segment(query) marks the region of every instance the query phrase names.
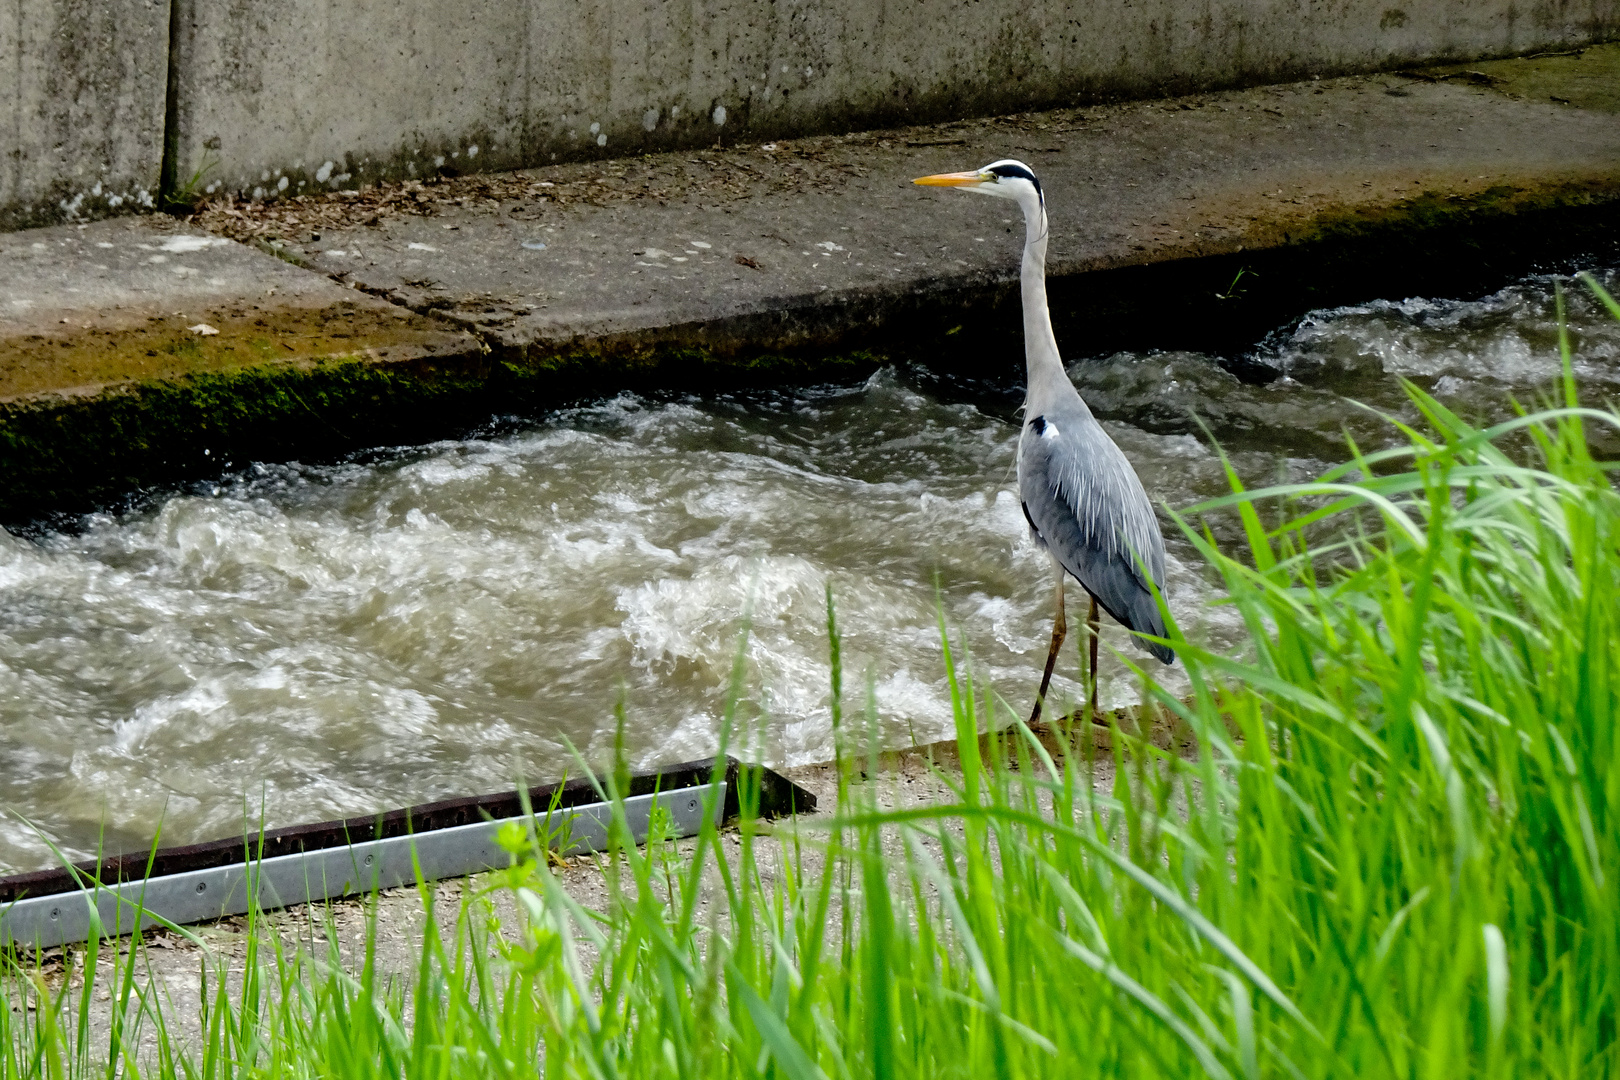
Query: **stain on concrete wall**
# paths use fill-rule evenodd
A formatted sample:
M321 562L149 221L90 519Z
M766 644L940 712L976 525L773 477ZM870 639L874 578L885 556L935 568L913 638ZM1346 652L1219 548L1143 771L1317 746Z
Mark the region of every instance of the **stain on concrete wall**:
M169 17L167 0L0 0L0 230L152 206L158 187L164 119Z

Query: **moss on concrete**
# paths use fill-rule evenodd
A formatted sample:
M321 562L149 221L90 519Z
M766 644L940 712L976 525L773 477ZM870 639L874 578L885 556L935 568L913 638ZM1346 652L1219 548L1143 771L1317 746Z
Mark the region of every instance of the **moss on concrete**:
M289 361L274 359L280 339L239 337L234 348L169 336L174 349L156 348L163 373L62 392L14 396L0 403L0 521L14 527L141 497L143 492L212 476L257 461L330 459L381 445L422 442L463 432L497 414L536 413L629 384L641 387L720 388L856 376L874 369L880 358L863 351L818 358L763 353L729 358L704 349L648 343L594 344L537 355L496 358L477 347L430 352L436 343L418 343L391 360L384 346L362 353ZM62 350L105 373L114 370L114 360L130 361L120 370L129 375L147 358L108 348L98 343Z
M1522 100L1554 103L1576 108L1620 114L1620 42L1552 54L1430 67L1414 73L1415 77L1466 83Z
M722 345L706 347L660 340L650 335L587 343L560 350L536 345L517 350L500 362L515 391L523 391L525 401L551 397L559 387L608 390L628 386L652 388L680 388L701 392L737 387L865 377L883 361L879 354L841 342L842 349L825 354L800 350L789 352L756 347L751 349L734 335L727 335Z
M444 326L397 309L342 303L315 308L236 305L189 315L153 315L139 321L85 326L64 322L58 331L0 338L0 401L30 395L243 369L283 361L368 353L381 359L406 353L449 351L466 341ZM207 325L214 333L195 331L197 325Z
M113 501L145 488L211 474L250 461L326 456L394 440L414 425L431 426L440 401L466 396L478 387L478 373L462 361L445 369L419 363L385 365L364 357L339 357L304 363L279 363L124 383L92 394L44 395L0 404L0 472L8 478L0 493L0 520L24 521L52 511L76 511Z
M1415 197L1383 207L1329 208L1286 239L1294 243L1345 243L1376 235L1404 235L1416 239L1480 222L1484 219L1536 214L1604 205L1620 197L1620 176L1584 180L1556 181L1540 186L1497 185L1467 194L1426 191Z

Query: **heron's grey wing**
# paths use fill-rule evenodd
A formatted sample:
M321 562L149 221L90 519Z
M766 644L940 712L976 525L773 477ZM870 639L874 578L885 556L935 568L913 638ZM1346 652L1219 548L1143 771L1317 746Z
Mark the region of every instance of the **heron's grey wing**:
M1038 536L1069 573L1073 574L1113 618L1130 630L1163 637L1165 624L1142 567L1161 586L1164 580L1164 544L1153 509L1137 475L1119 448L1088 413L1076 412L1032 416L1021 436L1019 451L1019 487L1025 515ZM1166 645L1142 642L1161 662L1172 663L1175 654Z

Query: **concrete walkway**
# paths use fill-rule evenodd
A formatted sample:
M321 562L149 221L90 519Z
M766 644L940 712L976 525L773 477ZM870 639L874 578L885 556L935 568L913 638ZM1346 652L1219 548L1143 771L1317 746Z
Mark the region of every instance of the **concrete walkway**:
M1539 262L1610 244L1620 215L1620 45L1567 56L1401 76L1361 77L910 129L550 168L268 204L206 206L187 224L153 216L0 235L0 466L11 480L0 496L0 521L12 523L255 459L336 454L382 443L434 439L497 412L549 407L576 393L624 386L855 375L886 351L1016 379L1020 354L1010 308L1022 227L1001 203L909 185L911 177L1019 156L1041 174L1052 210L1052 298L1060 340L1073 358L1121 346L1241 346L1308 307L1426 289L1455 294L1495 287Z

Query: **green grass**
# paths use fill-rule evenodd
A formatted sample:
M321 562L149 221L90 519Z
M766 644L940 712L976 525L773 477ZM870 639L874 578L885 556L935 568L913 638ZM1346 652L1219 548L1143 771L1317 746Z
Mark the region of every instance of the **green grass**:
M1427 421L1400 450L1359 455L1315 484L1242 492L1188 512L1186 527L1252 633L1247 657L1213 655L1171 633L1196 693L1179 701L1141 674L1148 698L1198 736L1193 759L1116 736L1113 789L1099 793L1084 754L1053 760L945 648L965 766L945 805L885 811L856 773L866 753L863 712L835 682L843 777L836 815L778 834L745 816L737 845L708 830L686 849L661 840L608 858L609 910L584 910L514 833L514 866L484 887L514 897L520 918L493 926L484 897L465 902L454 934L427 930L415 979L390 985L370 961L348 972L335 955L263 945L228 985L211 975L199 1035L192 1039L131 959L111 989L132 1002L121 1031L87 1024L93 985L35 990L39 1007L22 1009L15 968L0 1016L0 1070L8 1077L116 1076L828 1077L1598 1077L1616 1074L1620 937L1620 772L1614 728L1620 675L1620 498L1586 442L1591 424L1620 428L1620 415L1578 405L1567 358L1561 404L1488 430L1473 429L1414 387L1410 397ZM1240 514L1250 547L1223 553L1195 522L1214 512ZM1003 727L1010 752L978 759L978 730Z

